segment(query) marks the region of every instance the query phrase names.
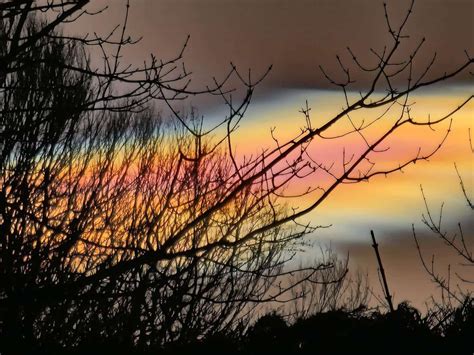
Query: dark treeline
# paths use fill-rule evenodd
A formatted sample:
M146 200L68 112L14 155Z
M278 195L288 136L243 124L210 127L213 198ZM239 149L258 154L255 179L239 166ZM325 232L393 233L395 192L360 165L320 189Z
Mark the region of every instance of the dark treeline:
M103 335L95 337L93 332L89 333L85 342L73 348L57 348L47 345L42 348L36 348L35 353L42 354L144 354L160 354L169 355L188 354L227 355L262 354L319 354L323 355L338 354L441 354L471 355L474 348L473 342L474 328L474 300L470 298L457 308L448 322L441 327L433 327L431 317L422 316L418 310L406 303L401 303L394 312L381 312L377 310L368 311L362 308L354 311L338 310L329 311L298 319L289 324L284 317L273 312L261 317L247 329L242 328L232 332L211 334L200 340L190 340L182 339L178 342L164 346L154 345L139 347L129 343L124 343L120 328L115 328L109 337Z

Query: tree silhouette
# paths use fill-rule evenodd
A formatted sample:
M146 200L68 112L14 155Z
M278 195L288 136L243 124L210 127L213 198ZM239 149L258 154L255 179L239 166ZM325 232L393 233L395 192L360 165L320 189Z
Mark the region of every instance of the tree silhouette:
M422 186L421 188L422 197L425 205L425 212L422 216L422 222L429 229L430 235L443 242L444 250L451 250L456 255L457 269L452 270L450 265L443 265L447 269L442 271L435 255L431 255L431 261L424 255L422 245L417 235L414 225L412 227L414 240L422 266L433 283L439 288L440 294L431 298L430 307L428 314L432 328L452 337L460 336L453 341L455 346L465 349L467 354L470 350L470 343L466 334L472 331L472 323L474 306L473 287L474 282L469 272L474 265L474 260L472 246L472 235L467 227L460 222L456 223L458 228L452 229L447 228L443 219L444 202L436 216L429 204ZM455 162L454 167L458 177L461 192L464 198L466 207L472 215L474 206ZM471 143L471 153L474 151ZM469 142L471 142L469 129Z
M317 125L312 122L308 107L302 110L307 123L298 135L284 142L274 135L275 145L258 155L242 158L236 155L231 139L243 116L256 86L264 77L245 79L234 65L226 76L211 87L190 90L190 75L182 63L183 51L167 62L153 57L140 68L121 63L122 48L134 43L126 33L128 3L123 26L105 37L76 37L64 34L61 27L82 16L89 16L87 1L47 1L21 0L0 3L0 79L1 83L0 154L0 340L5 352L21 353L39 349L98 349L111 343L119 349L150 349L170 342L194 340L204 335L236 329L257 305L270 301L283 302L299 296L290 291L305 282L318 282L320 273L334 265L326 262L299 270L284 269L304 236L318 227L300 223L298 219L319 206L340 184L361 182L377 175L387 175L434 154L440 147L426 153L419 152L394 166L379 165L380 146L403 126L432 126L447 120L473 97L468 98L442 118L420 121L411 116L409 96L414 91L454 77L472 64L472 58L440 77L426 79L433 62L416 76L412 68L421 43L404 62L397 57L411 8L397 29L387 20L391 42L382 52L373 51L378 64L369 68L348 49L355 68L372 77L371 86L356 99L349 92L352 82L349 68L338 58L345 80L337 81L323 71L329 81L342 89L346 103L341 112ZM229 114L215 126L207 129L195 112L183 113L176 106L189 95L218 95L229 108ZM315 157L314 150L325 141L341 139L349 135L363 137L364 149L344 152L341 162L328 165ZM312 203L300 208L291 207L288 186L320 174L330 178L330 183L305 190ZM86 54L91 47L102 51L103 62L95 68ZM351 120L352 112L383 111L368 121ZM232 80L240 83L244 98L236 104L229 87ZM169 109L171 120L152 108L157 102ZM384 121L384 132L373 135L368 128ZM323 282L337 282L343 278L346 270L342 270ZM298 271L301 277L289 283L281 281Z
M349 257L343 259L337 255L334 251L329 248L324 249L320 247L321 255L317 258L333 267L321 271L319 274L312 278L312 282L306 282L300 283L291 290L294 297L286 306L285 312L291 320L304 319L319 313L342 310L349 312L361 311L367 308L370 298L370 286L368 282L368 277L360 271L349 271L348 263ZM295 274L293 282L296 284L302 273L306 273L309 271L303 271Z

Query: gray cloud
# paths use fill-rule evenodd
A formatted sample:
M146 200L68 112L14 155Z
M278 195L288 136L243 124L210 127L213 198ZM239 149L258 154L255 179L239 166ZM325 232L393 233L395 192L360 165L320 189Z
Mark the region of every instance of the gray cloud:
M128 53L130 60L141 63L150 52L160 57L169 57L177 52L188 34L192 37L186 56L186 63L195 74L195 82L206 82L214 75L223 75L231 60L244 70L251 67L255 73L262 73L271 63L275 67L263 85L266 89L327 87L327 83L317 68L320 63L331 72L338 71L334 55L346 53L345 48L350 45L363 61L369 59L369 48L382 48L388 39L383 11L382 1L364 0L297 0L199 0L132 0L129 31L136 36L143 36L143 40ZM443 72L465 59L464 54L465 48L473 54L473 35L472 18L474 3L468 0L417 0L412 18L407 29L413 40L410 48L404 48L405 53L423 37L427 38L426 46L421 54L419 65L426 63L434 52L438 53L436 72ZM94 6L109 5L110 9L102 15L89 18L77 25L74 30L103 32L122 20L124 7L123 1L102 0L94 2ZM399 22L410 1L388 1L388 7L395 24ZM467 80L465 75L457 80ZM362 86L364 80L359 77Z

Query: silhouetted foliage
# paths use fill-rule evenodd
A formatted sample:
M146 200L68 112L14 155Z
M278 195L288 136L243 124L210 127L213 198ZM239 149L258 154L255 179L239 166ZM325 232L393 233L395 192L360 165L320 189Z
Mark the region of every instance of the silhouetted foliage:
M251 326L243 337L236 337L232 334L206 338L199 342L166 349L171 354L199 354L203 353L218 354L224 350L230 354L339 354L420 354L471 354L474 349L471 339L473 306L472 301L457 309L458 320L451 324L452 330L443 334L431 328L428 319L422 316L418 310L406 303L402 303L391 313L382 313L378 310L364 311L348 311L341 309L315 314L307 318L299 318L292 324L287 324L283 316L273 312L261 317Z
M262 353L270 353L275 354L291 353L292 335L286 322L281 316L274 312L261 316L248 331L246 345L248 350L255 354Z

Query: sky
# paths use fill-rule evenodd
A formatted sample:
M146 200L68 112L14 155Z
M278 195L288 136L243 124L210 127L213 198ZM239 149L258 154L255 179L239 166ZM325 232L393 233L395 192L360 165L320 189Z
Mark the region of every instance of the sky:
M212 77L222 78L232 62L245 72L250 68L256 77L272 65L270 73L257 88L254 98L234 142L240 154L251 154L271 144L270 128L275 126L278 132L296 132L305 122L299 111L308 100L314 119L323 121L339 110L344 97L327 82L317 66L322 65L330 74L338 70L336 55L349 60L346 47L350 47L360 60L371 61L370 48L382 48L388 40L382 1L368 0L131 0L128 30L133 37L143 37L140 42L124 52L126 60L133 63L141 63L152 53L161 58L171 58L180 50L187 36L192 36L183 58L189 71L193 71L193 87L212 83ZM473 136L474 105L471 103L455 116L452 132L440 152L428 162L420 162L388 177L375 178L369 182L341 187L317 210L308 215L308 219L317 224L332 224L331 228L318 231L314 240L332 244L343 256L349 250L352 268L368 271L376 294L381 292L377 281L375 259L370 246L370 229L374 230L379 241L389 283L395 291L395 303L409 298L418 307L434 291L421 267L413 241L411 229L414 223L426 246L426 253L439 255L440 266L456 262L456 257L429 236L421 222L424 204L420 189L421 184L434 211L444 202L446 226L452 229L462 221L472 243L474 226L462 195L454 166L455 161L467 188L473 190L473 155L469 142L469 127ZM426 38L416 69L429 62L434 52L438 55L431 75L446 72L465 60L465 50L474 56L473 25L474 2L467 0L417 0L407 30L412 44L402 48L402 54L407 54L422 38ZM472 77L465 73L439 86L417 93L413 99L419 117L438 116L447 113L473 93ZM436 132L412 130L394 137L391 143L393 154L385 156L386 161L394 163L415 154L419 146L426 150L436 146L444 133L445 125ZM108 6L107 12L82 19L67 30L80 33L89 32L105 33L123 20L125 3L121 0L95 0L92 9ZM199 99L192 102L209 122L223 115L223 107L212 101ZM409 1L388 1L389 16L397 22L408 7ZM329 146L324 153L329 160L341 152L338 146ZM355 91L367 86L367 77L356 75ZM354 146L355 142L349 141L348 146ZM301 206L309 201L300 200ZM310 250L305 257L311 257Z

